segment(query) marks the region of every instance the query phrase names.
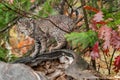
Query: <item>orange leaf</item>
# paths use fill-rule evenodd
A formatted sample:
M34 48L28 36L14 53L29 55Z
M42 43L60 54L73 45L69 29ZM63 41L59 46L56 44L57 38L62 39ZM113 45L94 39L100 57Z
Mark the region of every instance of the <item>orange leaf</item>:
M29 50L25 47L24 47L20 50L22 54L28 53L26 52Z
M100 12L99 11L99 10L93 7L89 6L84 6L84 9L92 11L96 13Z
M19 48L23 47L24 43L24 41L22 41L18 43L17 48Z
M99 21L101 22L97 22L97 24L101 24L104 25L108 23L104 21L103 21Z
M26 52L30 49L30 45L34 44L34 40L32 38L28 37L27 38L23 40L18 43L17 48L19 48L21 53L23 54L28 53Z

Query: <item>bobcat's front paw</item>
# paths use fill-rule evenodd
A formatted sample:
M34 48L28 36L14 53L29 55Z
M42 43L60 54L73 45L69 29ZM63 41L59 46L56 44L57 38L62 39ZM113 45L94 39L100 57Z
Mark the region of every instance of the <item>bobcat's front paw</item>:
M40 50L40 54L42 54L47 50Z
M34 52L30 55L30 57L34 57L39 53Z
M55 50L56 50L56 48L52 46L49 48L49 52L51 52Z
M53 44L49 49L50 52L54 50L57 50L62 48L66 43L65 41L61 42L57 42L57 46L53 46Z
M39 50L37 48L30 56L32 57L36 57L39 53Z

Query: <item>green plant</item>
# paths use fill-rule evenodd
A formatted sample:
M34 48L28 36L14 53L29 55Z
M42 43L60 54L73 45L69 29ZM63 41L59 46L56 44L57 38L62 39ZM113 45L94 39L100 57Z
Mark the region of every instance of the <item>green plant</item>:
M87 47L87 46L92 47L98 39L97 37L97 33L94 31L90 30L86 32L82 32L76 33L78 32L73 32L69 34L68 33L65 37L68 39L66 40L72 42L72 45L76 45L77 47L78 43L83 47L83 49Z

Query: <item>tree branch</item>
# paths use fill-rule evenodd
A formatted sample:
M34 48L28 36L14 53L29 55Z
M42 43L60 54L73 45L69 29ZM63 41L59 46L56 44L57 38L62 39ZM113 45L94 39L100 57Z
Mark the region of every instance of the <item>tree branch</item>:
M112 55L111 59L110 60L109 71L109 75L111 72L111 68L114 55L116 51L116 49L114 49Z
M86 27L86 31L90 30L89 29L88 20L86 10L83 8L84 19ZM85 2L85 0L81 0L81 4L83 5L87 4Z
M21 18L23 17L18 16L16 17L12 20L7 23L5 27L1 30L0 29L0 33L2 33L9 29L10 28L17 23L17 21ZM22 14L19 12L13 9L5 4L5 1L1 1L1 5L2 4L7 8L12 11L24 16L26 15L22 15L26 13L27 15L28 13L27 12L20 10L20 11L24 12ZM32 10L36 9L36 7L40 5L40 2L37 3L29 9L31 10L29 11L34 11Z

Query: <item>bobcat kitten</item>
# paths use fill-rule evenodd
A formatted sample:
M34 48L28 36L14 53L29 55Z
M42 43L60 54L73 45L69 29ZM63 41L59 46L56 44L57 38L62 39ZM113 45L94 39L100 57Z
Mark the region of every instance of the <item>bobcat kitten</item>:
M55 38L56 42L57 42L57 46L51 48L51 50L58 49L62 48L65 44L66 41L64 36L67 32L65 31L71 31L73 29L74 25L74 21L68 17L64 15L53 15L55 16L51 16L45 19L37 19L25 18L21 18L18 22L18 29L21 33L25 33L24 34L33 38L34 38L35 42L35 49L33 53L31 55L32 57L36 55L38 53L39 53L40 44L38 43L41 43L41 49L40 51L41 53L45 51L46 50L47 38L48 40L49 36Z

